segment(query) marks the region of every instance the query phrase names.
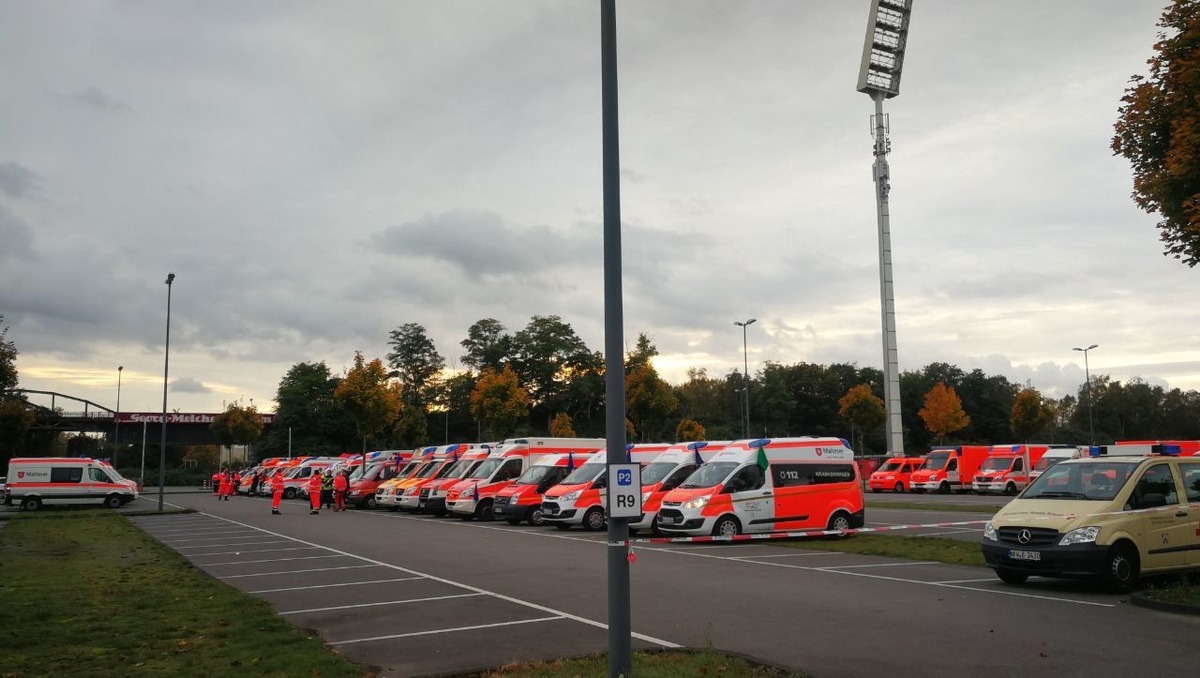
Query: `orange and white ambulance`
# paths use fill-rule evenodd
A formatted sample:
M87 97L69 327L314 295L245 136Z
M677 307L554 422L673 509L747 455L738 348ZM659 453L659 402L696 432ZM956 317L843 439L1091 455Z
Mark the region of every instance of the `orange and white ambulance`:
M311 457L288 469L284 473L284 498L289 499L297 497L307 499L308 495L307 484L310 477L315 474L322 474L325 470L340 466L343 462L339 457Z
M663 498L658 517L659 530L668 535L732 537L744 533L808 530L846 530L863 526L865 518L862 486L852 450L844 439L830 437L798 437L736 441L728 445Z
M9 461L6 486L4 490L4 505L10 505L15 502L27 511L37 510L46 502L100 501L107 507L116 508L136 499L138 495L136 483L121 476L109 463L89 458L59 458L14 458Z
M890 490L900 494L910 487L912 473L922 465L924 459L920 457L890 457L880 467L871 474L868 480L868 488L873 492Z
M437 447L425 464L418 468L415 472L394 487L395 504L398 509L416 511L421 508L419 498L420 489L435 481L446 477L456 469L465 458L479 458L481 450L474 450L474 444L457 443Z
M537 526L544 524L542 505L545 492L559 483L568 475L591 457L592 451L582 453L553 454L545 456L535 462L510 485L496 493L493 505L494 516L515 526L526 520L530 525Z
M607 449L594 455L557 485L546 492L542 504L543 519L548 524L553 524L557 529L566 530L578 525L589 531L603 530L607 523L606 505L607 499ZM632 444L626 446L624 462L637 463L644 467L672 446L665 443L651 444Z
M662 498L669 492L684 482L690 474L724 448L731 441L698 441L674 445L654 458L651 463L643 467L641 472L642 500L642 514L640 518L629 522L629 529L633 531L647 529L658 532L657 518Z
M439 478L434 478L415 487L408 487L403 490L404 495L400 500L405 508L439 517L447 516L446 497L449 489L473 471L492 451L496 444L486 443L472 447L467 453L461 455L456 463Z
M508 486L534 463L540 459L552 454L583 453L603 448L605 441L599 438L520 438L501 441L486 458L459 482L447 489L446 498L446 508L448 512L465 520L476 518L482 520L492 520L494 516L493 506L496 493Z
M376 507L376 491L381 484L395 477L404 466L407 458L411 457L411 450L407 454L379 455L374 458L369 454L365 465L358 468L349 476L349 485L346 497L348 503L355 505L359 508L372 509Z

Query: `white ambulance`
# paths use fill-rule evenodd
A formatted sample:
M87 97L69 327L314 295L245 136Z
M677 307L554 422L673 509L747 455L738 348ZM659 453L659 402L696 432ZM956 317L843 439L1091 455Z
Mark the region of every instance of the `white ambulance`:
M136 482L124 478L107 462L89 458L14 458L9 461L4 499L5 505L18 504L26 511L38 510L45 502L101 501L105 506L116 508L136 499L138 495Z
M681 484L663 497L658 515L658 528L667 535L734 537L742 533L820 530L845 530L862 527L865 519L862 486L852 450L844 439L830 437L798 437L736 441L728 445L700 467Z

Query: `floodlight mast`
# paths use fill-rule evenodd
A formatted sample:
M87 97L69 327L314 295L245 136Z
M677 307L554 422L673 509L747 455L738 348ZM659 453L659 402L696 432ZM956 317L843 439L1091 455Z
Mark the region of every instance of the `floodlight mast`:
M874 100L875 112L872 118L872 133L874 140L874 157L873 176L876 190L879 246L882 329L884 361L884 397L886 412L886 443L888 456L902 455L904 451L891 253L889 208L890 174L887 158L890 148L888 120L883 112L883 100L899 95L899 85L911 14L912 0L872 0L857 88L861 92L868 94Z

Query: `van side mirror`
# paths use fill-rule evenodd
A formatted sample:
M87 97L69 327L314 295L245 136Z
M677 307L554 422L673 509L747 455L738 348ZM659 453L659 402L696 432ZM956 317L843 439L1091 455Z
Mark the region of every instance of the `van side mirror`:
M592 489L603 489L607 487L607 479L606 475L602 475L592 482Z

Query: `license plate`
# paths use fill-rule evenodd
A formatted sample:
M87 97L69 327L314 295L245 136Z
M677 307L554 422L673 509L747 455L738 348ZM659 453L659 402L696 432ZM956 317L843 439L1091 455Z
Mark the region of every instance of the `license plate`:
M1040 561L1040 552L1036 551L1020 550L1014 550L1008 550L1008 558L1011 560L1036 561Z
M672 517L667 517L659 516L659 524L669 525L675 523L675 519Z

